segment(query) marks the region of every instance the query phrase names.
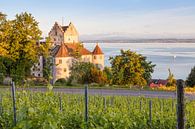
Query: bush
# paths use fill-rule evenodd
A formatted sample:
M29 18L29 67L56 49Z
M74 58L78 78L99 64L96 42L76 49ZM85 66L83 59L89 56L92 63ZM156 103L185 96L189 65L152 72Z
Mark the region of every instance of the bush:
M45 78L29 78L28 80L27 78L27 82L30 86L34 86L32 85L37 86L45 86L49 83L48 82Z
M167 79L167 85L165 86L176 86L177 81L176 80L173 74L170 69L168 69L169 73L169 75Z
M107 81L107 77L105 73L99 69L93 64L88 62L75 62L72 67L71 70L71 75L68 80L68 82L72 84L76 83L78 84L82 84L89 83L87 84L95 83L99 83L97 84L104 85Z
M67 85L67 80L65 78L61 78L57 80L54 85L57 86Z

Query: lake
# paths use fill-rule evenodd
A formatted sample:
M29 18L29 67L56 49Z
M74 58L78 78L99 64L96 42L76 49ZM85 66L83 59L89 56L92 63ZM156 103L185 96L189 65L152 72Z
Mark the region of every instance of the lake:
M102 49L105 55L105 64L106 66L110 66L109 60L108 60L110 56L114 56L120 54L120 50L122 49L126 50L129 49L136 52L141 54L147 57L147 59L153 62L153 64L156 64L155 70L153 74L152 73L152 78L159 79L166 79L168 76L168 68L170 68L172 72L177 79L186 79L191 70L192 67L195 66L195 43L99 43L99 45ZM97 43L84 43L85 47L92 51Z

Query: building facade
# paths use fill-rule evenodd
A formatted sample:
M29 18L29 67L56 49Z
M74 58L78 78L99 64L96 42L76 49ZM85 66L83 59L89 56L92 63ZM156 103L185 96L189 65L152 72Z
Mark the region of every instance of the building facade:
M53 61L52 74L53 78L53 82L54 82L59 79L63 78L67 79L70 75L70 69L73 63L73 61L78 60L84 62L91 62L102 70L104 69L104 54L101 49L99 45L97 44L92 52L85 48L83 44L79 41L79 35L76 29L72 23L71 24L70 22L68 26L60 26L56 21L55 23L50 32L49 31L49 36L52 42L51 55ZM43 76L43 74L38 72L39 71L32 71L32 74L37 77L40 77L37 75ZM39 63L42 69L43 69L42 63ZM74 57L79 56L79 59ZM40 59L41 62L44 59Z

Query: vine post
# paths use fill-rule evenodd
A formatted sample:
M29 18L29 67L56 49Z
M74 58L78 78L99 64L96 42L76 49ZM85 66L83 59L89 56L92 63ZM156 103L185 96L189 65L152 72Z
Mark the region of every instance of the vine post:
M14 122L14 126L16 126L17 121L16 116L16 103L15 90L16 92L15 87L15 82L13 81L11 85L13 87L11 88L12 90L11 89L12 93L13 107L13 116L14 114L13 118Z
M185 116L185 112L183 111L185 111L184 107L185 109L184 104L184 81L180 79L179 81L178 79L177 88L177 129L185 129L185 125L184 120Z
M85 117L86 129L88 128L88 85L86 83L85 88Z

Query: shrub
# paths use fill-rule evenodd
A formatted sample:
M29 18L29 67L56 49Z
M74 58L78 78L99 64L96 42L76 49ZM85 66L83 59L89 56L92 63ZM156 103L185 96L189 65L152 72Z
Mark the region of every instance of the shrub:
M57 80L54 85L59 86L66 85L67 84L67 80L65 78L61 78Z
M167 81L168 81L166 86L176 86L177 81L176 80L173 74L170 69L168 69L169 73L169 75L167 79Z

